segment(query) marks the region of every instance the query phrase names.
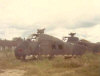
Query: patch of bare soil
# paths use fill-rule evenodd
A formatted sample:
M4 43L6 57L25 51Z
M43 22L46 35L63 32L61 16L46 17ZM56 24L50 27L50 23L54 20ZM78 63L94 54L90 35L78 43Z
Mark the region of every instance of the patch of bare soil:
M23 76L25 72L24 70L14 69L9 69L5 70L1 70L0 75L1 76Z
M4 71L0 69L0 73L3 73Z

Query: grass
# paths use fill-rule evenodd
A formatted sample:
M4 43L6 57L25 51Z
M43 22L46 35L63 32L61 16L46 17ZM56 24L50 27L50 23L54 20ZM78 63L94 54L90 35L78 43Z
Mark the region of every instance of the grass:
M21 61L16 59L13 52L9 50L10 51L1 51L0 54L0 69L15 69L24 70L26 71L24 75L22 76L100 76L100 55L96 54L88 53L82 56L74 58L68 59L65 60L63 57L57 57L51 60L50 60L46 58L45 58L41 60L36 60L26 61L28 62Z

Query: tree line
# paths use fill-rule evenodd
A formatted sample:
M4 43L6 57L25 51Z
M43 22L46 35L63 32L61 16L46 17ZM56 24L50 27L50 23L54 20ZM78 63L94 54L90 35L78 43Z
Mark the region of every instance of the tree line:
M15 47L23 41L23 39L19 37L15 37L17 38L13 38L13 40L5 40L7 39L4 40L0 39L0 51L9 49L12 50L15 48L17 48Z

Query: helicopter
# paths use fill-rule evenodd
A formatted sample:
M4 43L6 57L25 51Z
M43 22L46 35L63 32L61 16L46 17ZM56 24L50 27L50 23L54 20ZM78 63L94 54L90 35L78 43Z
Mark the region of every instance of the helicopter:
M79 55L83 55L87 50L87 47L84 45L80 45L79 42L79 38L74 36L76 33L72 33L68 34L71 36L69 37L63 37L63 40L61 40L55 37L44 33L45 29L38 29L37 32L38 33L32 34L29 36L30 37L25 40L20 44L16 47L15 52L15 56L17 59L21 59L25 60L26 56L27 56L31 55L35 57L36 56L41 57L43 55L48 55L50 59L51 58L53 58L56 54L56 56L59 55L65 56L70 55L72 56L77 55L75 56ZM65 41L66 40L68 41Z

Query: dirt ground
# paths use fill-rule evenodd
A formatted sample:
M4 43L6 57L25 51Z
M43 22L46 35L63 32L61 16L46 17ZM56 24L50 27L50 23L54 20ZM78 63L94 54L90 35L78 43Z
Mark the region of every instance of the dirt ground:
M23 76L25 72L24 70L14 69L8 69L6 70L0 70L0 76Z

